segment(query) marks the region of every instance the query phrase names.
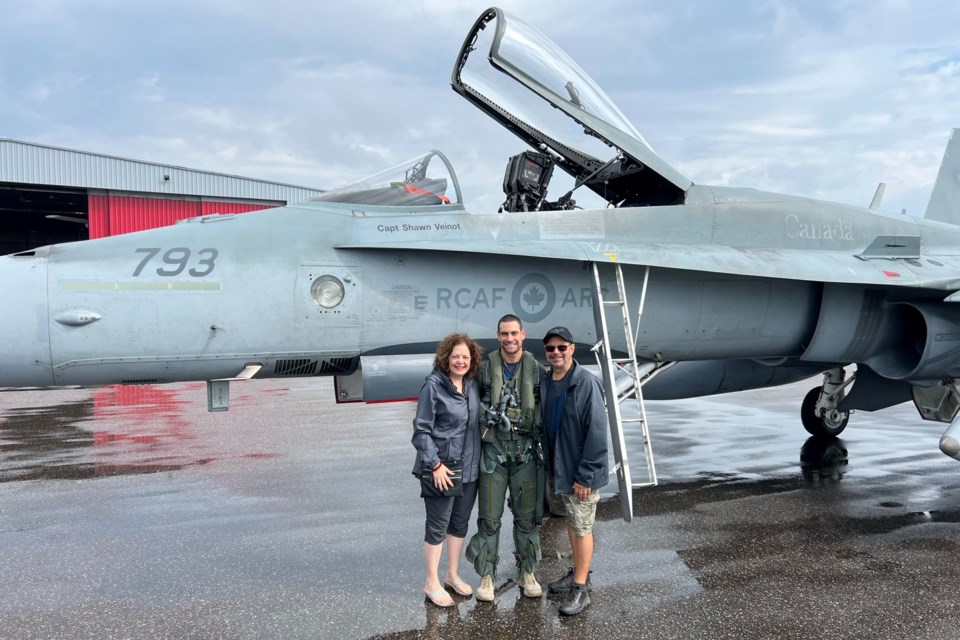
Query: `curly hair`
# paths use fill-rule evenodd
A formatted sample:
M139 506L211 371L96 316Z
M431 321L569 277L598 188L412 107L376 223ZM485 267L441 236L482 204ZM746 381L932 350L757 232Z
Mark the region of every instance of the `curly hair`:
M449 375L449 359L452 352L455 347L460 344L464 344L468 349L471 359L470 367L465 375L468 379L476 377L479 368L482 355L482 351L476 342L463 333L455 333L449 335L440 341L438 345L433 365L445 374Z

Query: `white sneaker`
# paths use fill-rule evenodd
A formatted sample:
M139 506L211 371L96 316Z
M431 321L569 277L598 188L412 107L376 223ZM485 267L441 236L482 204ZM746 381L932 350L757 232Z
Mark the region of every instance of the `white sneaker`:
M494 600L494 587L492 575L487 575L482 577L479 587L475 590L476 599L479 601L490 602Z
M536 579L532 572L522 572L519 584L523 593L526 597L535 598L541 597L543 592L541 586Z

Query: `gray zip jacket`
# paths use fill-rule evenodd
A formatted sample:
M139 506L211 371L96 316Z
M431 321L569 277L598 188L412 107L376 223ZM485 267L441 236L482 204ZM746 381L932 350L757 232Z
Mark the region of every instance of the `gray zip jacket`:
M438 369L434 369L426 378L419 395L416 414L413 420L414 433L411 441L417 451L412 473L419 478L424 470L430 471L439 461L449 462L463 459L463 482L475 482L478 478L480 447L479 413L480 403L477 380L464 378L464 396L457 392L449 378Z
M607 437L608 423L601 384L598 378L584 369L574 361L569 385L567 389L555 444L556 448L553 463L547 460L547 472L553 479L555 492L559 494L572 494L574 481L593 490L604 486L609 482L607 461L608 451ZM541 395L546 398L553 373L548 371L541 379ZM542 424L544 443L550 436L546 416L546 401L541 408L543 413Z

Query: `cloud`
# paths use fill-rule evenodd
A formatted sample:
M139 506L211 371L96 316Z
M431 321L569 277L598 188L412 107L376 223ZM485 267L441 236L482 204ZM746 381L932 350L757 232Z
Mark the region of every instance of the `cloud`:
M39 0L7 7L0 34L0 135L148 160L317 187L347 183L430 148L441 148L457 167L469 206L491 210L502 200L501 181L507 158L523 149L523 144L449 90L450 71L465 34L489 1L442 2L435 0L311 4L293 0L214 0L150 4L105 0ZM550 36L602 85L658 152L696 182L755 187L858 204L868 203L878 180L887 181L887 207L922 212L951 126L960 126L960 51L955 32L960 10L955 3L933 0L920 11L912 3L820 0L723 3L701 0L670 4L648 1L599 3L530 0L510 3L508 9Z

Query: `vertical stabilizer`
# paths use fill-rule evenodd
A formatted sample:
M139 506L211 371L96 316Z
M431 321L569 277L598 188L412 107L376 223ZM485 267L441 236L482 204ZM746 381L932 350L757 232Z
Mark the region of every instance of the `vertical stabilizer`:
M960 128L952 131L926 211L925 218L944 222L960 226Z
M882 201L883 196L885 191L886 183L880 182L877 188L871 203L870 206L871 209L878 209Z

